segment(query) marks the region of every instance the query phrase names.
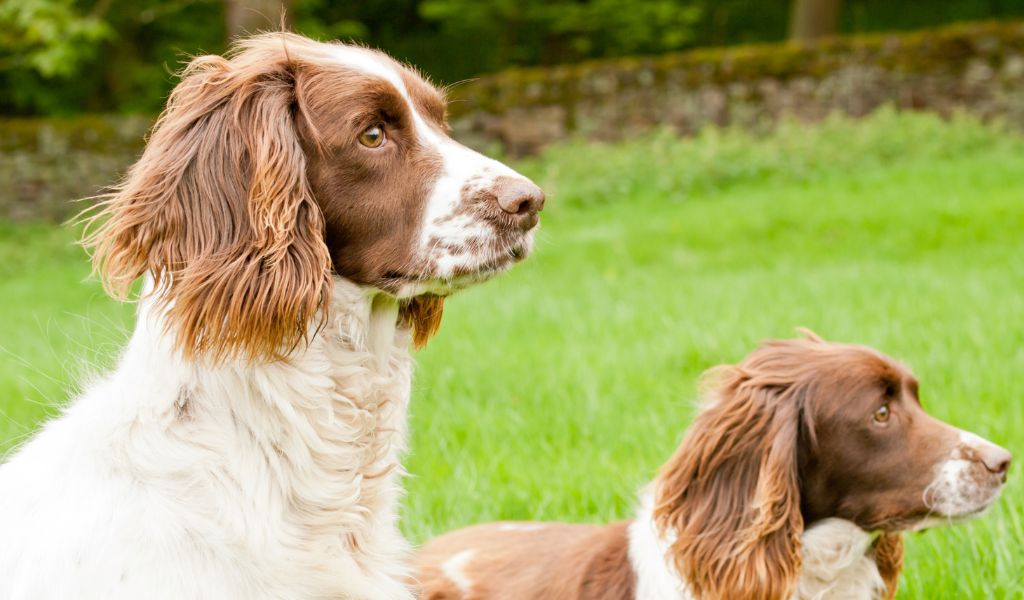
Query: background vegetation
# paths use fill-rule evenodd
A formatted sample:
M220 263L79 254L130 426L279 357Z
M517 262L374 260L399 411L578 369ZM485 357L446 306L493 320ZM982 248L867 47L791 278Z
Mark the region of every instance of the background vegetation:
M920 28L956 21L1024 16L1024 0L771 0L539 0L365 0L355 1L307 0L0 0L0 113L30 115L107 111L156 113L174 82L173 74L189 54L224 51L230 36L243 30L276 26L282 3L295 30L319 38L354 40L380 47L416 65L440 82L451 83L512 66L552 65L627 54L652 54L701 46L780 40L786 38L792 16L803 6L831 5L835 17L821 31L847 33Z
M504 277L451 298L439 337L419 357L413 400L412 446L403 525L416 542L458 526L493 519L612 520L630 515L636 491L671 453L693 414L696 376L709 365L737 361L764 337L792 337L796 326L808 326L827 338L872 344L909 364L921 379L923 404L932 414L987 437L1024 456L1024 384L1018 374L1024 370L1024 253L1020 252L1024 218L1024 140L993 123L882 111L861 122L833 118L813 128L787 122L764 137L737 130L707 130L687 141L661 132L613 145L568 143L518 165L551 193L536 254ZM127 337L132 307L111 303L92 280L82 251L72 246L75 231L47 225L0 226L0 314L5 315L0 350L0 452L11 449L112 358ZM900 598L1022 598L1021 549L1024 545L1024 481L1014 467L1005 495L993 510L973 523L911 536Z

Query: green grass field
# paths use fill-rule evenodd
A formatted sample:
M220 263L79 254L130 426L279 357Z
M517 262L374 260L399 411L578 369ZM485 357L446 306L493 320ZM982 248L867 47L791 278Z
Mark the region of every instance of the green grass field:
M1024 460L1024 172L1024 139L961 117L946 124L932 117L881 113L864 122L832 121L810 129L791 123L764 138L736 132L709 132L688 142L653 134L620 145L565 144L519 166L549 189L550 197L535 255L504 277L449 299L441 333L420 356L414 387L412 441L403 527L416 542L454 527L495 519L609 520L629 516L636 491L671 453L693 414L696 377L710 365L738 360L764 337L793 336L796 326L808 326L827 338L873 345L911 365L921 380L923 405L934 415L1000 443ZM43 226L0 226L0 451L11 448L58 407L86 374L109 363L130 327L131 307L113 305L91 281L81 251L69 245L75 232ZM1024 475L1016 467L1002 499L990 513L970 524L910 536L900 598L1024 598Z

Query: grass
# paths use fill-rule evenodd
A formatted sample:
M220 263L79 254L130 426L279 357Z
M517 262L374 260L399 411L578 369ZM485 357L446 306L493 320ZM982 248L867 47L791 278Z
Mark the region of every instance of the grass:
M504 277L449 299L441 333L419 357L412 409L412 444L402 525L416 542L458 526L494 519L551 519L598 522L629 516L636 491L671 453L693 414L696 376L712 364L737 361L762 338L794 335L795 326L808 326L827 338L871 344L909 363L921 379L923 403L932 414L1024 454L1024 289L1024 139L963 117L945 123L933 117L882 112L864 122L834 120L812 128L789 123L768 136L711 131L687 142L657 134L620 145L565 144L519 166L552 192L535 256ZM69 246L74 233L45 226L0 226L0 314L4 314L0 361L0 452L30 433L72 390L81 373L108 364L130 326L131 309L108 302L94 283L81 283L89 271L80 251ZM968 524L910 536L900 598L1024 598L1024 483L1014 471L1003 498L989 514Z

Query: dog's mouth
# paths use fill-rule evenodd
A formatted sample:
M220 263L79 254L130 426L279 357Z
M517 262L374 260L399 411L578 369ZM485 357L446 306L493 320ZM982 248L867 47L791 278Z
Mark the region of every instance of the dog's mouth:
M892 532L917 532L941 526L957 525L974 519L986 513L996 502L1000 496L1001 487L987 493L987 498L977 501L957 512L948 514L935 510L925 509L917 512L913 515L889 519L882 525L867 528Z
M383 273L379 284L380 288L400 298L404 298L427 294L445 296L475 284L484 282L505 271L528 256L530 251L530 245L524 242L496 251L484 253L478 259L464 262L442 270L435 264L429 264L420 269L392 270Z
M937 513L932 513L928 515L923 515L916 519L906 523L901 527L895 529L896 531L915 532L919 532L938 527L942 527L960 524L972 520L986 512L991 507L991 503L973 511L950 516L941 515Z

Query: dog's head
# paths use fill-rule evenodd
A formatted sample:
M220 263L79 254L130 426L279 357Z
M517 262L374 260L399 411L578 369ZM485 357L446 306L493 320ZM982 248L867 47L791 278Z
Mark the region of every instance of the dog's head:
M528 254L545 196L535 184L504 165L465 148L448 137L444 96L415 72L379 52L360 47L316 42L296 35L277 33L242 40L228 57L204 56L189 63L152 133L144 153L95 218L100 225L86 240L108 289L123 298L136 279L149 272L181 349L187 356L273 358L304 340L317 313L324 317L333 274L392 295L417 312L408 319L420 326L419 339L437 326L442 298L454 290L491 277Z
M676 566L702 598L789 598L802 564L800 541L805 525L829 518L846 519L866 531L882 532L874 553L884 576L896 574L903 555L898 533L976 514L995 502L1005 481L1011 456L1006 450L927 415L919 402L917 381L906 367L870 348L825 342L810 333L807 339L766 342L738 365L712 371L711 397L658 479L656 521L663 531L672 533Z

